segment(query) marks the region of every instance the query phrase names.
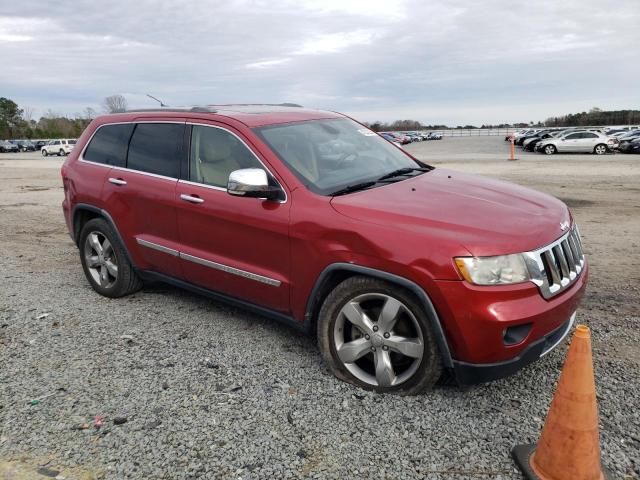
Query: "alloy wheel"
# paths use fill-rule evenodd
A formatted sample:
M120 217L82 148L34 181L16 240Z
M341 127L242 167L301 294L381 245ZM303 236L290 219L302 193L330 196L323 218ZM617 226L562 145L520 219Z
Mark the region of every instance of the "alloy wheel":
M333 338L337 356L347 370L359 380L373 386L388 387L400 385L412 377L420 365L424 352L424 339L417 319L406 305L394 297L380 293L368 293L357 296L349 301L342 307L334 324Z
M595 153L599 155L606 153L607 148L603 145L597 145L595 148Z
M113 286L117 280L118 276L118 268L117 261L113 247L104 234L98 231L93 231L86 237L84 249L84 255L88 271L95 282L103 288L109 288Z

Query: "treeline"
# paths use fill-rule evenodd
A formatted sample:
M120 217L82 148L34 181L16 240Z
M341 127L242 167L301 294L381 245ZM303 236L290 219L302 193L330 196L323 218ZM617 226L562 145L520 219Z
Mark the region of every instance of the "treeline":
M33 109L28 107L20 108L13 100L0 96L0 140L9 139L39 139L62 138L77 138L94 118L98 115L97 111L90 107L85 108L82 114L77 114L73 117L60 115L50 110L38 120L33 119ZM104 111L109 113L124 112L127 108L127 103L123 95L114 95L104 98L102 107Z
M87 108L83 115L79 115L75 118L69 118L49 111L37 121L31 118L32 112L27 109L20 108L16 103L6 97L0 97L0 139L22 139L77 138L96 115L93 109Z
M82 114L77 114L71 118L49 111L37 121L33 119L33 109L27 107L21 108L13 101L4 97L0 97L0 139L20 139L77 138L98 113L93 108L87 107ZM484 124L480 127L469 125L452 127L441 124L427 125L415 120L397 120L389 123L378 121L365 124L374 131L396 131L439 130L489 128L509 128L583 126L632 125L640 123L640 110L627 110L605 111L598 108L593 108L588 112L584 112L549 118L542 122L527 122L508 124L504 123L496 125ZM121 112L126 110L127 106L126 100L120 95L112 95L104 99L102 107L105 112Z
M536 127L593 126L622 125L635 125L640 123L640 110L627 110L605 111L598 108L593 108L588 112L584 112L549 118L544 121L494 124L484 124L479 127L474 125L468 125L451 127L446 125L427 125L415 120L399 120L388 123L378 121L371 123L365 123L368 127L377 132L384 131L442 130L464 129L519 128Z
M547 118L544 123L545 126L594 126L617 125L634 125L640 122L640 110L626 110L604 111L598 108L593 108L588 112L584 112L555 117Z

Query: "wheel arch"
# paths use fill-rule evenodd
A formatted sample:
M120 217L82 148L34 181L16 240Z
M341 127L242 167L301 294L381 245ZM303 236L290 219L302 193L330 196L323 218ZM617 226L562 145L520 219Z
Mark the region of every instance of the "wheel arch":
M81 230L87 222L95 218L102 218L112 227L122 245L128 260L135 270L136 267L118 228L110 214L105 210L90 204L79 203L74 207L72 215L73 237L76 246L79 246L79 239Z
M307 301L304 322L309 333L314 333L317 323L317 319L322 303L328 294L341 282L352 276L361 275L380 279L399 286L411 292L418 300L423 307L430 323L443 360L443 365L448 368L453 368L453 361L445 334L436 311L427 293L416 283L403 277L383 271L367 267L345 263L335 263L326 267L320 274Z

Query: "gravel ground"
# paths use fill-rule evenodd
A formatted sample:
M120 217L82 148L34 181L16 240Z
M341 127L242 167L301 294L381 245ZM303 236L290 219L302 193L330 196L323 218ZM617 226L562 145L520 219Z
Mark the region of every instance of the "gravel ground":
M67 479L308 478L346 478L521 479L508 453L514 444L536 441L565 355L565 345L511 378L467 389L441 387L418 397L401 397L368 393L335 380L325 369L314 341L274 322L165 285L153 285L130 297L112 301L94 293L84 278L76 250L68 236L61 213L60 160L29 154L0 155L0 395L0 478L47 478L59 474ZM640 156L520 155L520 162L506 162L507 147L500 137L448 139L408 146L409 150L433 164L499 177L542 190L567 200L581 226L592 273L588 295L579 312L579 321L592 327L600 412L603 463L619 478L640 478L640 335L638 331L640 279ZM96 415L102 417L102 428L94 428Z

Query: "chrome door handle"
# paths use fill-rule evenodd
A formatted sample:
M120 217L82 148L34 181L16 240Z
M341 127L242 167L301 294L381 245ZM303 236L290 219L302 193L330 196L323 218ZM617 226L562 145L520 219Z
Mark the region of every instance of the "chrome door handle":
M122 186L126 185L127 183L126 181L118 178L115 178L111 177L107 180L111 183L115 185Z
M200 197L188 195L186 194L181 194L180 197L183 200L191 203L198 204L204 203L204 199L200 198Z

